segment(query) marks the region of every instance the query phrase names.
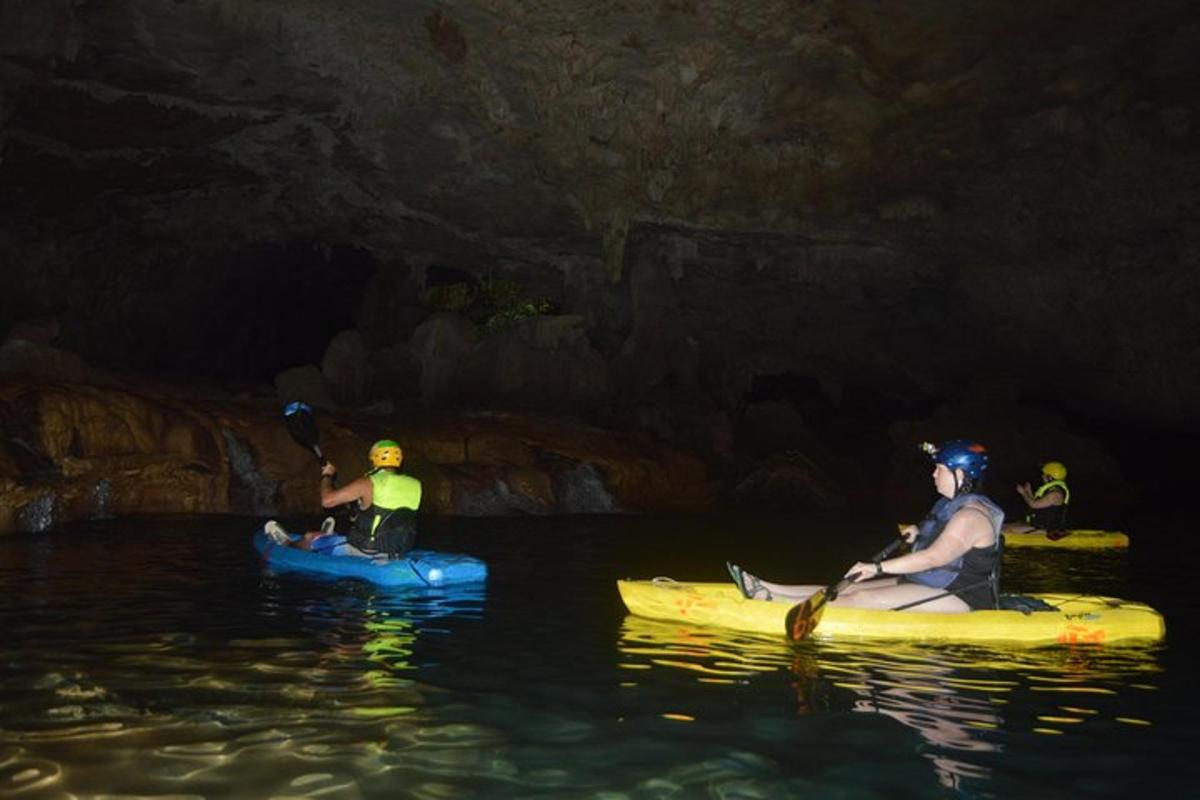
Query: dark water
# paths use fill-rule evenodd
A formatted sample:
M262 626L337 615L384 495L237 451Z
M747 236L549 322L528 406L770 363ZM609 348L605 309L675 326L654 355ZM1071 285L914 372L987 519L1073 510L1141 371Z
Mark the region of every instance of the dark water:
M800 645L626 617L612 581L624 576L722 580L727 557L774 578L811 582L827 580L886 540L881 521L607 518L444 521L428 532L427 544L485 557L493 573L486 589L398 594L351 581L334 582L264 572L248 542L255 520L209 517L91 523L43 535L0 538L0 798L153 797L684 798L1126 797L1149 791L1182 797L1200 786L1195 667L1185 656L1193 631L1192 567L1177 549L1184 531L1129 528L1135 546L1125 555L1026 552L1006 563L1008 586L1026 590L1087 590L1148 601L1167 615L1168 643L1144 647L996 648L890 643Z

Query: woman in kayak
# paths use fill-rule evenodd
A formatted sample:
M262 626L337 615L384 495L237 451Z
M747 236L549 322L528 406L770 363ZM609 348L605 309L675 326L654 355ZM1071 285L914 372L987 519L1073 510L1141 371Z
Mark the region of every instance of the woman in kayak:
M404 456L400 446L394 440L380 440L373 445L369 453L372 470L342 487L335 487L336 465L327 461L321 469L320 496L322 507L329 509L350 503L357 512L352 532L346 537L332 535L332 518L327 519L320 532L311 532L294 542L277 522L270 520L263 529L275 542L320 551L335 546L344 548L347 541L350 547L333 554L370 555L381 552L395 558L401 557L412 548L416 535L415 514L421 503L422 485L418 479L400 472Z
M845 574L856 582L840 592L833 606L885 609L908 607L934 612L957 612L996 607L1003 511L979 491L989 459L983 445L965 440L953 440L936 447L927 443L921 446L934 459L933 481L939 497L922 523L905 527L900 534L912 545L911 553L871 563L856 562ZM729 572L746 598L798 603L824 587L769 583L730 563Z

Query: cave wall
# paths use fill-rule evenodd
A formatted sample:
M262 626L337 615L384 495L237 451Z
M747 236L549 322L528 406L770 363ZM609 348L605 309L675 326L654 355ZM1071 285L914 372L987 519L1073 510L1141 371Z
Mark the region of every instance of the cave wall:
M755 378L787 374L812 377L835 403L848 385L950 398L979 373L1008 377L1047 405L1085 414L1195 429L1200 336L1187 321L1197 300L1198 138L1200 13L1185 0L1136 5L1053 0L1033 7L927 0L893 8L861 0L743 3L683 0L644 4L572 2L539 9L505 0L481 0L453 6L356 0L338 5L276 0L124 0L102 4L1 0L0 10L0 311L6 323L48 313L61 318L66 342L97 360L130 347L130 329L210 324L194 307L210 284L263 268L238 254L301 244L369 255L372 271L355 322L371 348L405 347L430 310L419 303L430 270L446 266L482 276L508 275L582 320L587 345L603 360L609 411L665 435L720 443L720 414L736 414ZM298 317L232 308L241 343L286 335ZM332 262L327 279L311 286L314 306L351 280ZM534 373L510 395L547 396ZM489 384L476 364L460 395Z

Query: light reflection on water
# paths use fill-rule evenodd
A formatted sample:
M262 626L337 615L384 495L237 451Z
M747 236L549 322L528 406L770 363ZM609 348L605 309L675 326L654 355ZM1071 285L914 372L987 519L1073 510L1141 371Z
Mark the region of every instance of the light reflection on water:
M77 532L0 540L0 627L0 797L138 796L475 797L978 797L1126 796L1153 769L1169 763L1177 776L1196 777L1196 768L1174 756L1195 745L1169 713L1173 702L1194 714L1195 700L1165 683L1164 648L994 648L894 643L808 643L794 648L773 639L625 617L612 582L617 576L661 573L662 562L679 563L677 575L698 577L679 550L661 551L678 526L617 520L491 524L446 539L443 547L485 557L493 573L486 588L395 593L349 581L330 582L264 572L249 547L250 521L209 519L135 523L112 521ZM1039 560L1036 566L1013 565L1007 574L1029 586L1072 572L1126 595L1125 562ZM728 537L690 539L691 557L719 572Z
M680 670L691 674L698 683L735 685L759 673L786 672L793 688L797 715L856 713L878 715L894 721L917 733L924 744L919 751L929 762L940 785L950 789L984 788L992 776L994 761L1012 734L1082 735L1094 727L1117 724L1150 724L1150 720L1122 716L1128 697L1156 689L1155 680L1161 672L1157 646L1097 648L953 646L909 644L885 641L811 642L795 648L750 634L630 617L621 626L618 646L625 659L621 666L635 675L644 670Z

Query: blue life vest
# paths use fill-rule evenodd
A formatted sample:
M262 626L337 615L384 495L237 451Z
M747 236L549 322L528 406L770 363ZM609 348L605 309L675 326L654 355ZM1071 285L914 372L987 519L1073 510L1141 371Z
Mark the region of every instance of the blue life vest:
M942 532L953 515L970 503L975 503L984 508L992 526L995 544L993 550L997 558L1001 547L1001 528L1005 513L988 498L980 494L970 493L951 498L939 497L926 517L918 524L918 532L911 551L915 552L929 548ZM910 581L936 588L946 588L963 572L964 560L972 554L968 552L946 565L905 576Z

